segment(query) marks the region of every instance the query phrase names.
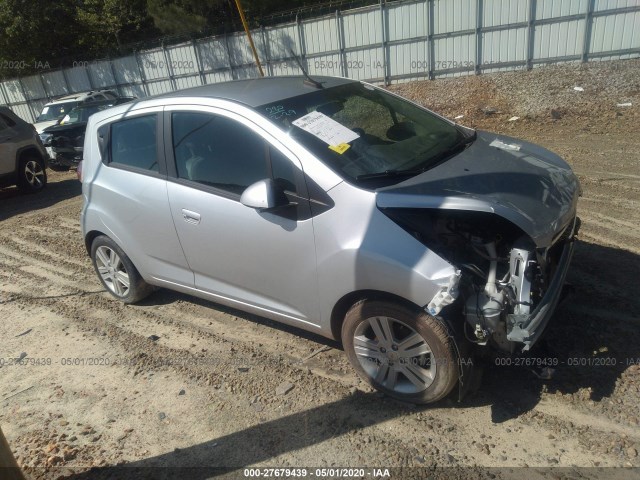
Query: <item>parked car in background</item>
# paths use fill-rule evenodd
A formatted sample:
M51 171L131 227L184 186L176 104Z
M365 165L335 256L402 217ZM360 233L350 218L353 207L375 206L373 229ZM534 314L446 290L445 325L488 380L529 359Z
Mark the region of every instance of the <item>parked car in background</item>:
M77 166L82 159L85 131L88 119L92 114L118 104L126 103L132 101L136 97L117 97L119 98L105 101L85 103L75 107L54 125L45 128L40 137L49 153L49 167L54 170L65 171Z
M579 226L576 210L581 187L570 166L554 153L524 141L463 127L381 88L342 78L269 77L197 87L102 111L89 118L82 171L84 204L80 218L84 240L100 281L113 296L126 303L138 302L158 286L185 292L342 341L346 353L356 371L375 388L405 402L428 403L445 397L466 376L460 352L490 348L511 353L530 349L542 335L559 300Z
M56 124L58 120L62 118L78 105L85 103L98 102L110 100L114 100L118 98L118 94L112 90L103 90L97 91L81 92L61 97L44 105L34 125L38 133L42 133L44 129L52 125Z
M38 191L46 186L47 178L46 172L47 160L47 154L34 127L17 116L8 107L0 106L0 187L16 185L22 190L29 193Z

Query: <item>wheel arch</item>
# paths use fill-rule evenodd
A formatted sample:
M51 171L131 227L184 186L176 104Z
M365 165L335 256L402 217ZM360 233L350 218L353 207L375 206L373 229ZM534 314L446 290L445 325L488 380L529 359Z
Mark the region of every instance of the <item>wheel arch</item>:
M420 309L420 306L407 299L392 293L376 290L369 289L350 292L339 299L332 309L330 320L331 329L331 333L334 339L341 342L341 335L342 325L346 315L351 307L360 301L365 300L381 300L403 305L415 309Z
M111 238L106 234L100 231L96 230L92 230L86 234L84 239L85 241L85 246L87 250L88 255L90 256L91 254L91 248L94 240L99 236L103 235L108 237Z
M31 155L36 157L43 162L43 167L46 168L46 161L41 152L34 146L31 145L22 147L16 151L15 168L16 173L19 168L21 161L25 158Z

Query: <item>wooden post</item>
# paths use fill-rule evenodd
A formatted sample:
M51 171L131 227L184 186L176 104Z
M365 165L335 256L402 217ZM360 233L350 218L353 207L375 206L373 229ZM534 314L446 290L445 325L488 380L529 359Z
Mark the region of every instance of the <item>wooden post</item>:
M17 464L8 443L5 438L0 427L0 477L4 480L25 480L25 478Z

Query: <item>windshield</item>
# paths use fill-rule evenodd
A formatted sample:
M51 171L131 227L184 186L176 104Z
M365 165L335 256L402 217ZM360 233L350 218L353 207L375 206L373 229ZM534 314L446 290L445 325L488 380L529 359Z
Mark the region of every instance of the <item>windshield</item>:
M259 112L277 124L323 161L347 180L360 184L376 179L376 183L386 184L395 183L433 167L466 142L466 136L452 124L409 102L389 94L383 90L359 83L352 83L291 98L258 107Z
M76 101L71 101L73 102L69 102L46 106L43 109L41 113L37 118L36 122L52 121L64 116L68 113L75 107L80 103Z
M60 123L64 125L79 123L83 122L87 122L89 117L93 114L108 107L112 105L92 105L88 106L77 107L72 110L64 117Z

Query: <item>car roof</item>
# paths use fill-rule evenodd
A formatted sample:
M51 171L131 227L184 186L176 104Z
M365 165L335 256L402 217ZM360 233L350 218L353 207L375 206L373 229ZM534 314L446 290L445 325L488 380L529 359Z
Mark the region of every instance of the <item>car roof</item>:
M79 92L67 95L56 99L48 103L44 106L47 106L74 101L82 101L96 94L100 93L105 94L115 95L115 92L111 90L93 90L91 91Z
M115 103L116 99L111 99L109 100L101 100L92 102L82 103L74 107L73 110L77 110L86 109L98 106L104 106L115 105Z
M230 81L206 85L163 94L153 98L168 98L191 97L218 98L238 102L254 108L263 105L309 93L319 91L318 87L306 82L304 76L280 76L276 77L264 77L252 79ZM314 80L321 83L324 88L328 88L351 83L357 83L356 81L340 77L314 76Z

